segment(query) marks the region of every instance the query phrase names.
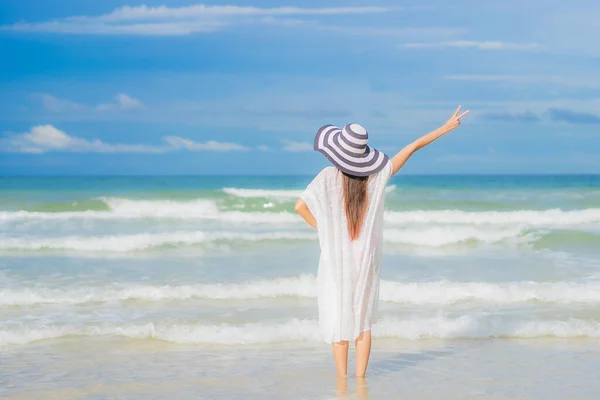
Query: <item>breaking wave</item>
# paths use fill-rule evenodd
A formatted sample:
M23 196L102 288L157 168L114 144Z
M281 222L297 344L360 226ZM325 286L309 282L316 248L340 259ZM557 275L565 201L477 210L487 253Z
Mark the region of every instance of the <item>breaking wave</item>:
M307 240L317 240L317 233L303 230L295 231L274 231L258 233L232 231L228 232L181 231L158 233L142 233L127 235L82 236L48 237L23 237L3 239L0 243L0 250L29 251L52 250L63 250L89 252L101 251L108 252L123 252L140 251L155 248L167 247L171 248L225 241L235 243L286 240L290 241ZM518 228L480 227L446 227L442 226L427 228L385 229L383 238L386 243L404 245L438 248L451 245L499 243L507 240L525 243L533 241L537 236Z
M16 327L0 330L0 347L23 344L43 340L74 336L116 336L137 339L153 339L182 344L211 345L240 345L303 341L319 341L318 321L293 319L280 323L250 323L241 325L221 324L160 323L130 324L106 324L75 326ZM446 339L525 338L600 338L600 322L577 319L561 320L533 320L517 321L496 317L483 317L466 315L455 318L440 316L428 318L384 319L373 325L373 336L413 340Z
M0 211L0 221L31 220L109 219L115 220L142 219L208 219L234 223L264 223L269 224L300 223L302 218L290 211L268 212L249 212L226 210L221 210L216 200L202 199L190 201L155 200L136 200L106 197L101 199L107 206L107 210L96 209L83 211L51 212L35 211ZM600 208L589 208L578 210L563 210L557 209L509 211L468 211L454 210L420 211L385 211L385 222L391 224L410 224L463 225L507 225L533 227L563 227L600 224ZM276 197L296 197L297 191L234 189L227 189L238 196L247 197L272 193Z
M317 298L316 278L310 274L294 277L252 281L241 283L226 283L179 285L169 285L117 284L106 286L78 287L54 289L48 288L16 288L0 290L0 306L30 306L40 304L83 304L87 303L135 300L148 301L183 300L191 299L238 300L285 297L294 297ZM567 304L576 303L600 304L600 282L581 283L571 282L516 282L500 283L437 281L429 282L403 282L382 280L380 291L380 299L385 302L389 302L418 305L449 305L464 302L481 302L499 304L534 302Z

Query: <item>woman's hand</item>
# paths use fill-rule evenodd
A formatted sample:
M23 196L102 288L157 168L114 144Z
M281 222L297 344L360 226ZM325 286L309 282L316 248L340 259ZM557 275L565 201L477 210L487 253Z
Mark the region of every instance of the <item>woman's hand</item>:
M396 174L403 166L407 161L415 152L428 145L435 140L460 126L460 119L469 113L469 110L459 114L462 106L459 106L455 112L449 120L439 128L425 135L406 146L392 158L392 175Z
M446 132L452 131L453 130L460 126L460 119L465 116L471 111L469 110L468 110L459 115L462 106L460 104L459 106L455 112L452 116L443 126Z

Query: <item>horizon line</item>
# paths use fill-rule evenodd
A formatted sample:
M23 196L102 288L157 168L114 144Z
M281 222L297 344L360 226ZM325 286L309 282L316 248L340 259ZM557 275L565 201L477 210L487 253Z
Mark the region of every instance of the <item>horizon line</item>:
M282 174L278 175L266 174L95 174L46 174L42 175L30 174L14 174L0 175L0 179L5 178L73 178L100 177L129 177L133 178L140 177L222 177L224 178L237 177L311 177L315 174ZM487 173L410 173L398 174L393 177L406 176L600 176L600 172L546 172L542 173L520 172L515 173L511 172L504 173L500 172L491 172Z

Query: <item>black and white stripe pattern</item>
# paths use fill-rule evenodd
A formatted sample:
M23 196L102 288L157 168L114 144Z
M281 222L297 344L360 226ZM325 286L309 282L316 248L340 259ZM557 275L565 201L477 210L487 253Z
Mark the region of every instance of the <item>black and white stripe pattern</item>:
M326 157L339 169L351 175L358 176L366 176L374 174L380 171L386 164L388 160L388 156L368 145L368 134L365 128L358 124L348 124L342 129L332 125L326 125L320 128L315 136L314 145L314 149L322 153Z

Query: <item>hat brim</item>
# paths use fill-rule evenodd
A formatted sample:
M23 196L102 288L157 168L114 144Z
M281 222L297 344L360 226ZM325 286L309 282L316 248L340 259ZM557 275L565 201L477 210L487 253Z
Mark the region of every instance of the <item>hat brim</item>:
M342 171L354 176L369 176L377 173L385 167L389 158L386 154L372 147L367 145L365 153L357 154L346 150L340 143L339 137L342 130L338 127L331 125L325 125L318 130L314 140L314 149L322 154L335 166Z

